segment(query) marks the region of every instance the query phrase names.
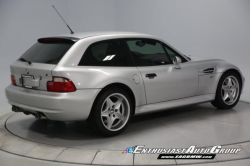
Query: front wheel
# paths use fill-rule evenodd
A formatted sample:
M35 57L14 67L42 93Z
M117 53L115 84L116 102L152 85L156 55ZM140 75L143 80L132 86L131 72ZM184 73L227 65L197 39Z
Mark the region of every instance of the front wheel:
M238 102L240 97L241 89L241 81L239 75L234 72L228 72L224 74L223 74L219 82L216 93L216 97L214 101L211 102L213 106L214 106L220 109L230 109L234 107Z
M107 90L99 96L98 97L95 102L93 106L89 120L91 127L97 132L103 135L108 136L112 136L117 135L124 131L128 124L131 118L131 114L133 107L130 97L125 91L119 88L113 88Z

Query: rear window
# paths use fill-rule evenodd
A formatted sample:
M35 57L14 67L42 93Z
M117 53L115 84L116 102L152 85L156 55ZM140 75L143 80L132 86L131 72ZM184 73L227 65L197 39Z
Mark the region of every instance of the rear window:
M64 55L70 48L74 43L67 42L63 43L58 42L52 43L54 42L47 42L43 43L37 42L23 54L20 58L23 58L28 61L36 63L56 64L58 64L58 63Z
M131 66L132 64L131 60L127 53L125 44L122 41L118 40L105 40L107 41L103 41L95 43L89 46L85 52L79 63L79 66L121 66L119 67Z

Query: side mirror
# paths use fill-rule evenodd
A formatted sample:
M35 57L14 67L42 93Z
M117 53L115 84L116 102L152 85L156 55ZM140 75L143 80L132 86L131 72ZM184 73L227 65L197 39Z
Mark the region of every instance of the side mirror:
M174 68L177 69L181 69L180 64L182 61L179 57L175 56L173 59Z

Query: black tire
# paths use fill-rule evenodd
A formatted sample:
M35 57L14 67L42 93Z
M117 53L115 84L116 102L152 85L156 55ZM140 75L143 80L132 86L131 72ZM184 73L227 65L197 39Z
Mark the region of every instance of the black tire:
M127 127L131 119L132 114L134 107L130 97L127 92L120 88L115 87L107 89L98 96L93 105L90 116L88 119L88 122L91 127L97 134L105 136L114 136L119 134L123 132ZM107 98L111 95L113 95L114 94L122 94L124 98L125 97L129 104L128 109L129 107L129 115L127 116L128 118L124 126L121 126L122 128L116 131L112 131L106 127L101 116L101 113L102 107Z
M233 71L228 71L230 72L225 72L220 79L220 80L217 87L215 100L210 103L215 107L219 109L230 109L232 108L238 103L241 93L242 84L240 76L235 72ZM229 76L236 78L238 82L238 94L236 99L235 97L235 101L231 104L227 104L226 101L223 100L222 93L222 86L224 81L229 77L231 77Z

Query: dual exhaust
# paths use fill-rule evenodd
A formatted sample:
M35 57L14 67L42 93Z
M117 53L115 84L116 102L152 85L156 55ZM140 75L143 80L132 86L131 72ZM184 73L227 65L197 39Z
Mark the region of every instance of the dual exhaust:
M48 119L43 113L37 112L32 112L24 110L15 106L12 106L12 111L15 112L22 112L26 115L30 115L30 114L34 116L35 116L36 119Z

